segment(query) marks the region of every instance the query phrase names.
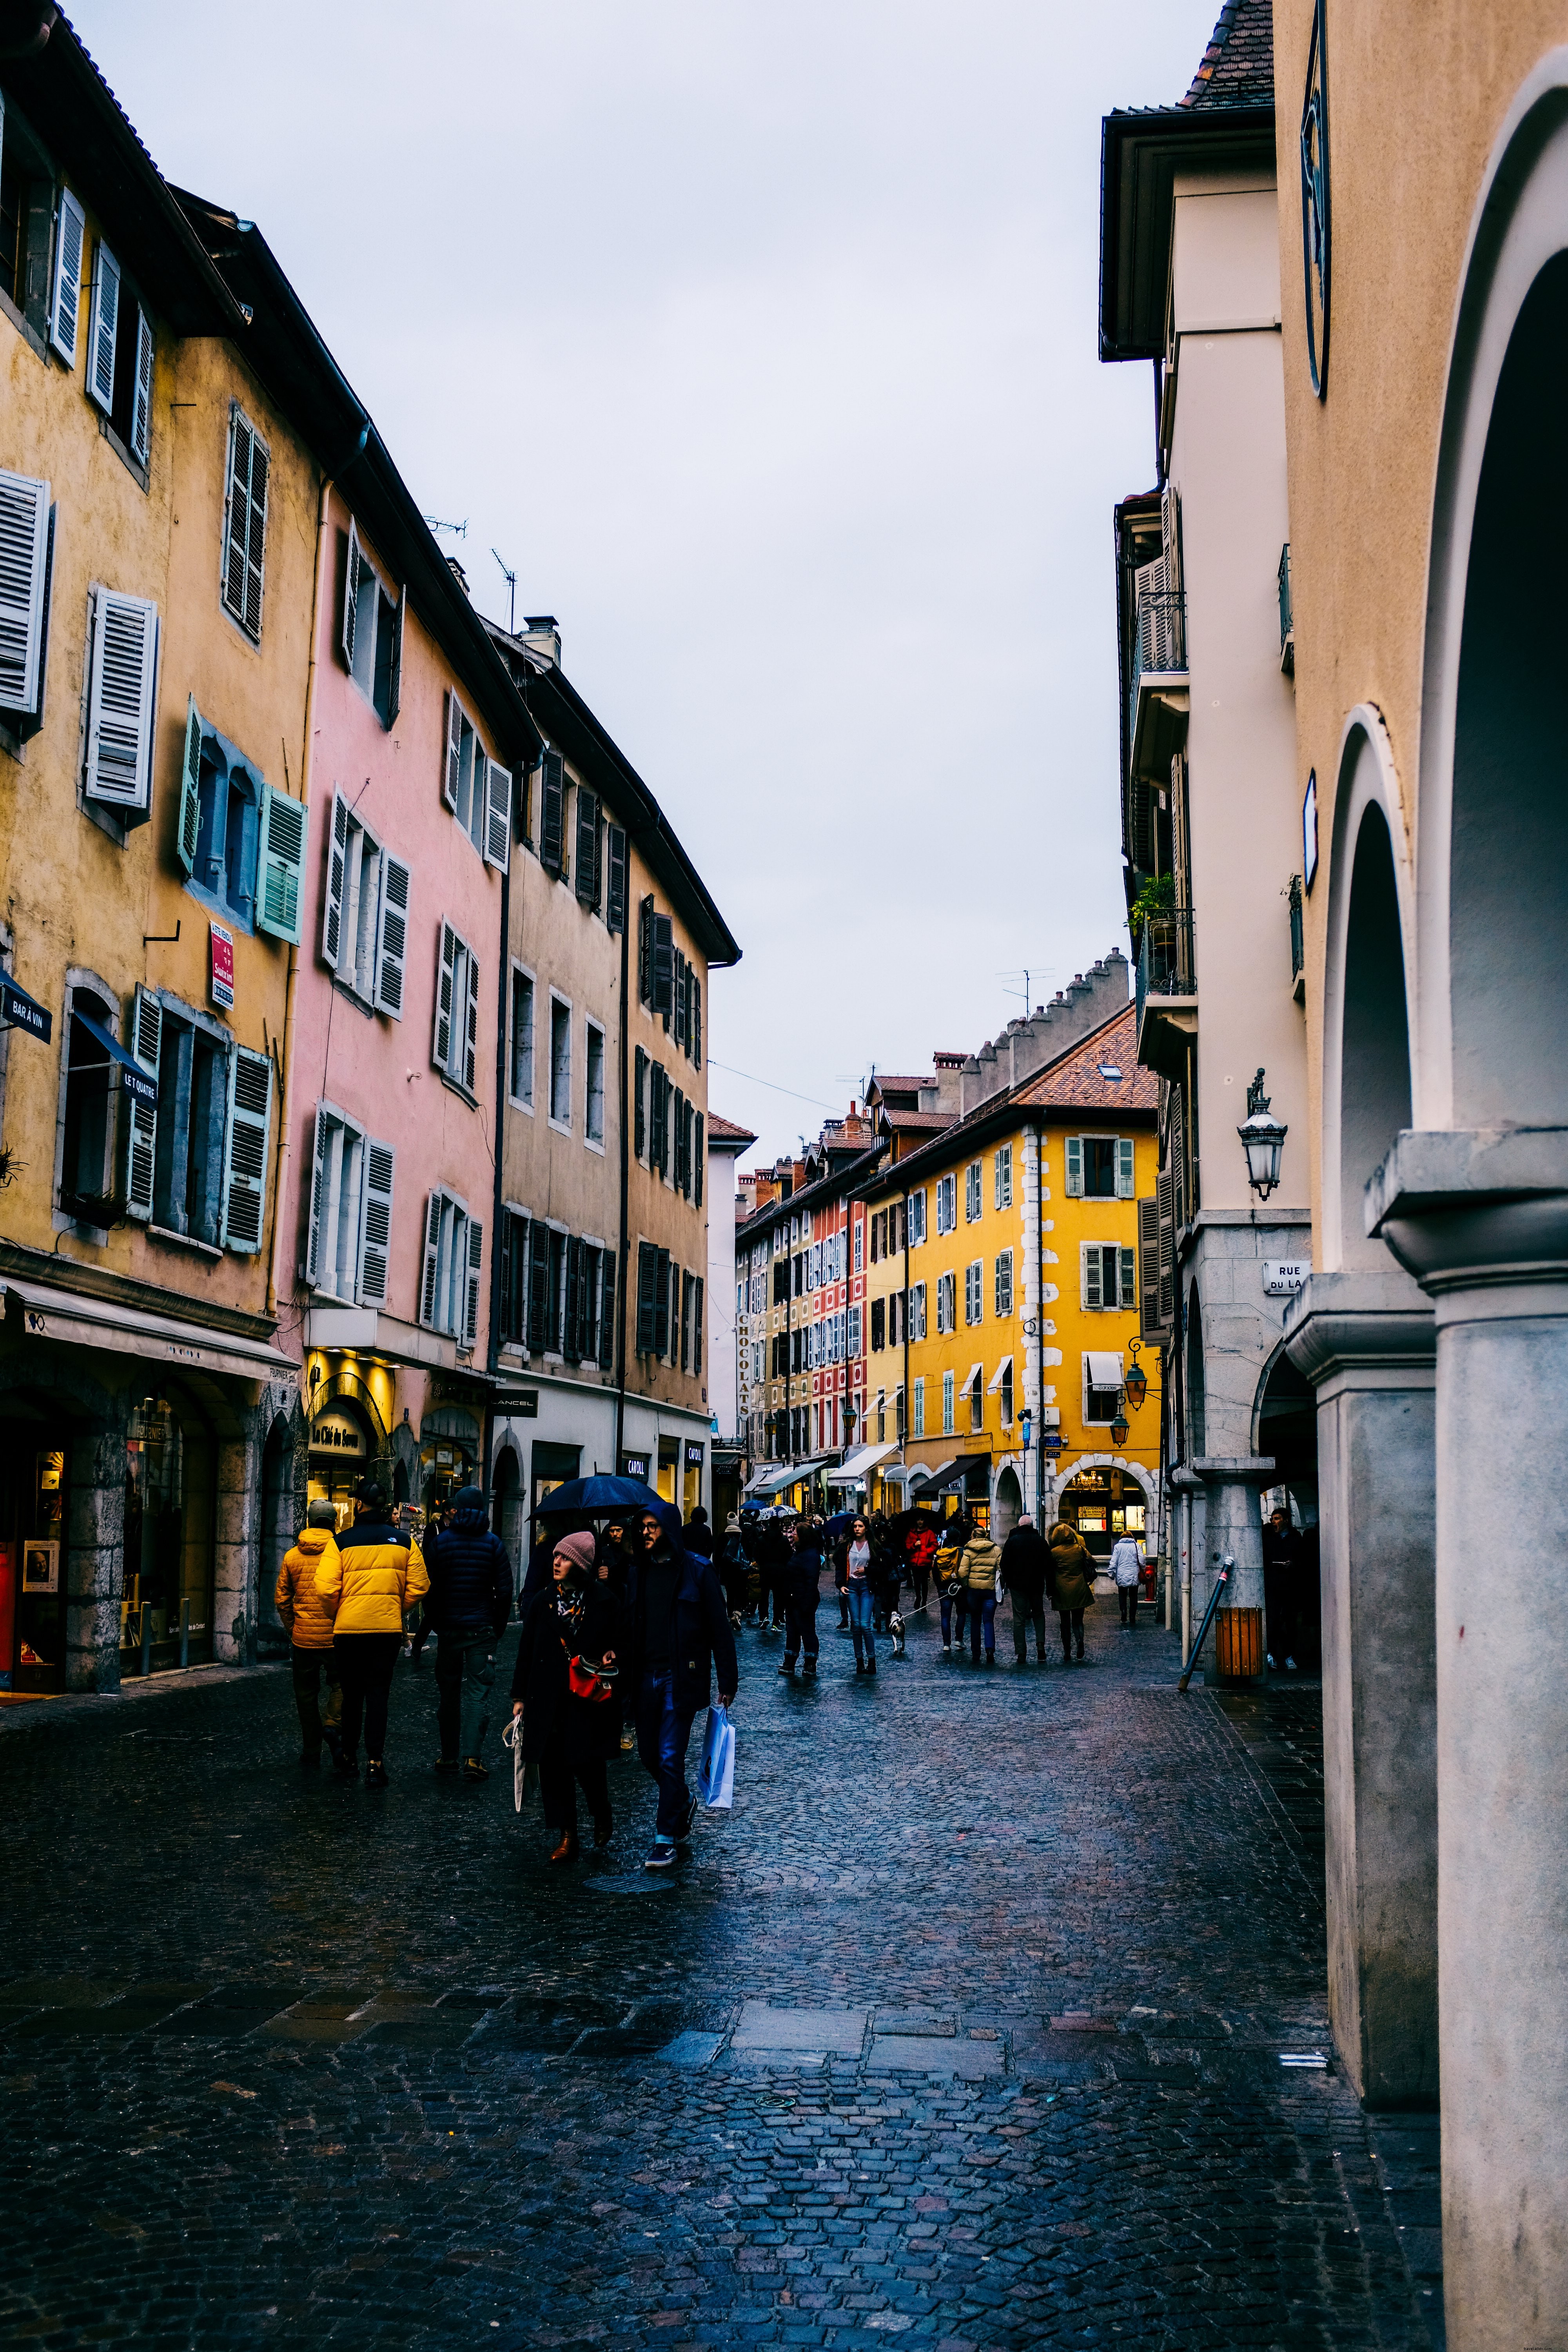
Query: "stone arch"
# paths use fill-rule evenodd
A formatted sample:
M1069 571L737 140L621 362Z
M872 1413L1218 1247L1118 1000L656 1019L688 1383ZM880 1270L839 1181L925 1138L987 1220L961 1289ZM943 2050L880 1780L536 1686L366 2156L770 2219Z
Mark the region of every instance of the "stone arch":
M1010 1465L1003 1467L997 1477L994 1503L992 1533L994 1539L1003 1540L1016 1525L1023 1510L1023 1495L1017 1473Z
M1157 1478L1136 1462L1117 1454L1083 1454L1059 1475L1056 1488L1057 1499L1080 1473L1102 1467L1113 1468L1133 1480L1142 1492L1146 1508L1145 1547L1151 1555L1158 1549L1161 1524L1160 1495Z
M1206 1388L1201 1303L1198 1283L1194 1281L1188 1292L1185 1333L1185 1379L1184 1382L1186 1453L1188 1461L1201 1457L1205 1450Z
M492 1525L515 1566L521 1561L525 1526L521 1461L516 1444L507 1436L498 1444L491 1466Z

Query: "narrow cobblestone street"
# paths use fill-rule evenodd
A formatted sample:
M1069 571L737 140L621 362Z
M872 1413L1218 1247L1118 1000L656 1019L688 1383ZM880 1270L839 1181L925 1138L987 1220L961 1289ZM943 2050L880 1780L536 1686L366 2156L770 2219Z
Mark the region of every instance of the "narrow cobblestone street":
M1435 2342L1440 2288L1417 2252L1427 2148L1417 2128L1379 2151L1338 2073L1280 2066L1281 2052L1325 2051L1316 1688L1239 1701L1177 1692L1173 1638L1093 1614L1086 1671L1015 1666L1005 1619L995 1671L942 1664L931 1629L914 1619L908 1658L858 1684L826 1595L820 1682L784 1685L773 1638L743 1634L736 1811L700 1821L690 1867L675 1885L635 1876L651 1822L650 1787L634 1759L613 1769L618 1832L605 1864L550 1871L537 1812L513 1816L509 1768L479 1791L435 1779L432 1677L399 1670L384 1795L300 1770L287 1675L276 1671L5 1713L0 1751L12 1835L6 1919L4 2340L32 2345L634 2346L1015 2347L1414 2347Z

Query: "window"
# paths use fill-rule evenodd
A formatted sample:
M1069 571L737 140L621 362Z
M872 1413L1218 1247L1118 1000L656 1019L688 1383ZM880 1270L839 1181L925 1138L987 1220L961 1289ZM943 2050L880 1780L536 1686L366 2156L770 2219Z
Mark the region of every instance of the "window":
M1132 1198L1134 1193L1133 1140L1126 1138L1085 1136L1067 1138L1067 1192L1069 1197L1100 1198Z
M16 728L19 734L32 734L42 720L53 530L49 482L0 471L0 708L12 721L32 721Z
M1131 1309L1137 1305L1135 1249L1116 1244L1089 1243L1081 1244L1081 1304L1085 1310Z
M127 1213L163 1231L209 1247L252 1255L261 1247L271 1110L272 1065L268 1058L235 1046L220 1024L174 1000L138 987L132 1020L132 1054L158 1087L156 1104L133 1099L126 1163Z
M1121 1397L1121 1361L1120 1354L1091 1351L1084 1354L1084 1399L1083 1418L1086 1423L1107 1423L1114 1419Z
M984 1398L982 1389L982 1368L976 1365L970 1375L966 1389L970 1433L978 1433L984 1428Z
M994 1206L998 1212L1011 1207L1013 1197L1013 1145L1009 1142L997 1149L994 1156Z
M69 189L59 190L53 284L49 314L49 341L72 370L75 366L83 284L86 237L85 216L79 201Z
M552 1124L569 1130L571 1124L571 1007L552 993L551 1002L550 1118Z
M863 1270L865 1229L864 1219L857 1219L853 1230L853 1270L857 1275Z
M534 1069L534 983L531 976L514 967L511 982L510 1033L509 1076L509 1093L514 1104L531 1109L533 1102Z
M502 1213L500 1229L501 1259L500 1314L501 1344L527 1345L528 1243L531 1221L525 1213L508 1207Z
M681 1273L680 1281L679 1367L683 1373L691 1369L692 1314L696 1279L689 1273Z
M152 736L159 637L158 607L147 600L113 592L94 583L89 589L88 608L86 751L82 782L84 796L124 812L148 811L151 793Z
M661 1065L653 1063L649 1067L648 1163L650 1170L662 1177L668 1174L669 1160L669 1113L670 1082Z
M605 1041L604 1029L590 1021L586 1025L586 1071L585 1134L589 1142L603 1145L605 1139Z
M478 960L451 925L443 921L439 933L437 995L432 1051L432 1061L447 1079L472 1098L477 1077L479 980Z
M395 598L363 551L354 520L351 518L347 538L340 643L345 664L363 694L372 702L384 728L390 729L399 711L405 592Z
M247 932L258 929L296 943L300 940L301 879L308 830L308 813L299 803L267 784L257 763L205 721L193 698L188 698L176 850L192 892Z
M237 403L231 403L222 568L222 599L225 608L252 639L259 643L262 627L265 548L269 473L269 450Z
M956 1276L950 1271L938 1276L936 1290L936 1327L939 1334L949 1334L954 1329L956 1319Z
M858 1358L862 1351L862 1308L858 1306L853 1306L847 1311L847 1353L851 1360Z
M357 1124L325 1101L317 1109L305 1278L321 1294L345 1303L386 1304L395 1161L394 1147L366 1137Z
M870 1302L869 1325L869 1341L871 1352L881 1352L886 1345L886 1302L879 1298Z
M643 1048L639 1045L635 1050L633 1087L634 1154L639 1160L643 1160L647 1149L647 1133L645 1079L649 1065Z
M37 143L22 115L7 97L0 100L0 290L29 330L29 337L41 355L50 317L50 266L57 191L47 159Z
M627 855L626 834L623 828L612 823L607 825L607 878L605 918L607 929L617 936L625 929L627 878Z
M1005 1428L1011 1428L1014 1423L1014 1367L1010 1357L1004 1364L998 1389L1001 1425Z
M109 1042L118 1026L119 1006L89 988L72 988L65 1061L63 1138L58 1202L63 1213L97 1227L107 1228L117 1214L110 1200L118 1072Z
M965 1173L965 1222L977 1222L982 1213L982 1166L979 1160L968 1164Z
M668 1309L670 1263L668 1252L646 1242L638 1244L637 1333L637 1353L664 1357L669 1350L669 1314Z
M994 1312L998 1318L1010 1316L1013 1310L1013 1251L1009 1249L997 1254L994 1265Z
M927 1285L923 1282L911 1286L908 1294L907 1326L901 1336L916 1341L922 1340L927 1337Z
M512 781L510 772L489 758L472 722L457 695L448 689L446 699L446 730L442 773L442 796L486 863L504 872L510 863Z
M915 1379L912 1384L911 1401L912 1410L910 1434L918 1439L925 1435L925 1381L922 1375ZM902 1401L902 1391L898 1394L900 1404Z
M954 1427L955 1375L951 1370L942 1374L942 1435L952 1434Z
M936 1231L939 1237L955 1229L957 1221L956 1193L957 1177L955 1171L940 1177L937 1184Z
M483 1224L470 1217L466 1202L441 1187L428 1194L425 1223L419 1321L425 1326L455 1338L460 1345L474 1346L479 1333Z
M983 1321L983 1261L975 1260L965 1267L965 1324L975 1325Z
M143 467L150 458L154 341L152 321L129 281L121 274L112 296L113 320L110 319L108 297L101 311L97 308L100 288L95 284L95 309L89 364L89 392L107 414L110 429L124 449ZM101 244L98 247L98 274L104 289L109 283L102 266L112 258Z
M411 876L409 866L391 856L353 813L347 794L334 793L326 889L323 899L320 958L359 999L396 1018L401 1018Z

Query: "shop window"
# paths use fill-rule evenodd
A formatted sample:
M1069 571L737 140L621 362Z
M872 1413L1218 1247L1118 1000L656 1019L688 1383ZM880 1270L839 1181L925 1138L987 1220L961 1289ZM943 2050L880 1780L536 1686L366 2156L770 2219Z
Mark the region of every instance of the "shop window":
M121 1633L121 1674L170 1669L211 1658L210 1588L211 1550L205 1536L213 1507L211 1447L184 1428L167 1401L150 1395L133 1407L127 1423L127 1472Z
M0 1447L0 1689L27 1691L63 1689L67 1584L66 1498L68 1490L69 1450L63 1435L57 1445L50 1433L36 1426L24 1436L13 1429L10 1443Z

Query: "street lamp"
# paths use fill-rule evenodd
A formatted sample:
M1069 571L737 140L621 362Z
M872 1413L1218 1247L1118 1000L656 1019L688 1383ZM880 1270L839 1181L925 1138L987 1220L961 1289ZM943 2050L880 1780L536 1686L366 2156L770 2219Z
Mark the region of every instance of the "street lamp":
M1286 1124L1269 1117L1269 1097L1263 1092L1264 1070L1260 1066L1247 1090L1247 1119L1237 1129L1247 1160L1249 1187L1266 1201L1279 1182L1282 1146L1289 1130Z
M1110 1433L1114 1445L1119 1450L1126 1444L1130 1432L1130 1426L1124 1411L1120 1402L1110 1427Z
M1124 1393L1127 1403L1136 1411L1145 1400L1148 1386L1146 1374L1139 1360L1139 1341L1133 1340L1129 1342L1131 1360L1124 1379Z

